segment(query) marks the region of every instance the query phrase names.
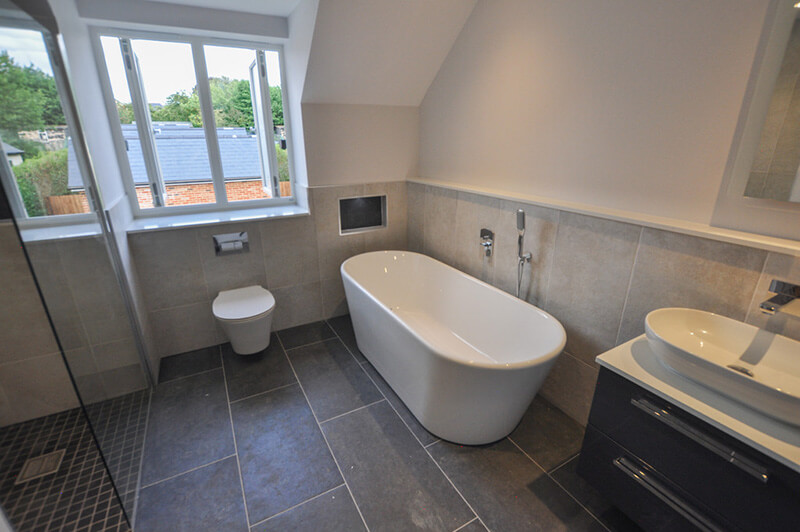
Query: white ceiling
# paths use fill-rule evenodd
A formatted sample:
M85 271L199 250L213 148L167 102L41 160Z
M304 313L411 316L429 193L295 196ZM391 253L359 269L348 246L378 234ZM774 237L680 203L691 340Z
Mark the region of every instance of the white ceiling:
M474 7L476 0L320 0L318 9L303 98L303 102L418 106Z
M157 2L190 6L219 9L266 15L287 17L296 7L300 0L150 0Z

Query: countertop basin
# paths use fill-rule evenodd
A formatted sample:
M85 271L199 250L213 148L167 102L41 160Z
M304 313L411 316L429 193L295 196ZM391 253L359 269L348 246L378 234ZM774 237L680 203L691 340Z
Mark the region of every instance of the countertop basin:
M742 403L767 415L793 425L800 426L800 342L718 314L686 308L664 308L650 312L645 319L645 330L649 345L661 362L675 372Z

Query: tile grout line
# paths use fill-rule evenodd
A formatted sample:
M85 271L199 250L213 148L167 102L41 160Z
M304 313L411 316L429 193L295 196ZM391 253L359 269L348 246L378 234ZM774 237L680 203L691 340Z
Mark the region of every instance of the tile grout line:
M474 517L474 518L455 529L454 528L453 532L457 532L463 529L467 526L479 519L476 517Z
M549 478L582 508L586 512L605 529L608 530L610 529L592 512L568 490L546 470L540 465L526 452L509 437L507 437L508 441L512 443L519 451L538 467L543 471L545 475ZM554 471L559 468L555 468Z
M641 227L633 260L631 266L628 282L626 289L624 302L621 310L619 323L614 341L614 345L619 345L620 335L621 334L624 321L625 312L628 306L630 295L630 291L633 284L634 275L638 258L642 243L644 227Z
M218 370L222 369L222 366L213 368L190 374L191 375L185 375L178 377L165 381L157 383L157 385L155 386L168 384L182 380L212 372ZM219 345L214 346L219 349L222 344L217 344Z
M149 424L150 410L152 402L153 389L148 388L148 395L144 427L143 432L141 454L134 498L134 505L131 518L131 528L133 529L135 525L138 508L139 498L142 487L142 475L144 462L147 431Z
M343 483L323 492L313 496L301 502L283 510L264 519L251 525L251 527L255 527L268 521L284 514L314 500L319 498L340 488L346 485L344 482Z
M335 337L331 337L318 340L304 344L295 346L291 348L284 348L284 351L288 352L289 351L298 349L326 342L326 341L331 340L338 337L339 336L333 336ZM281 343L283 346L282 342Z
M143 486L141 489L146 489L163 483L167 481L172 480L183 475L194 472L207 466L212 465L230 458L236 455L235 454L231 454L212 461L192 468L187 470Z
M442 441L441 439L438 439L426 445L423 445L423 448L427 449Z
M320 425L340 418L350 414L370 407L376 404L386 401L387 399L383 398L373 402L354 409L344 413L340 414L319 422Z
M244 509L247 527L249 532L250 528L250 522L249 513L247 505L247 501L243 483L243 477L238 452L238 446L235 432L230 399L227 380L222 353L222 349L220 344L219 349L219 359L222 370L224 387L225 387L227 409L229 414L229 418L232 437L234 445L234 455L236 458L237 471L240 482L240 484L243 500Z
M284 346L280 336L277 336L283 350L286 359L290 366L308 406L317 424L318 429L324 440L331 456L335 464L357 510L367 532L370 530L362 513L360 508L346 479L336 457L313 409L307 395Z
M276 391L293 386L298 384L297 382L293 382L288 384L282 385L260 392L255 393L235 400L229 401L229 404L233 404L247 400L262 395Z
M551 475L568 463L579 456L581 452L578 452L566 459L559 463L558 465L551 469L551 471L547 474L551 474Z
M428 449L423 447L423 451L426 453L433 464L438 468L445 478L450 484L463 501L472 512L476 519L488 530L488 528L482 520L479 515L466 498L456 486L454 482L450 478L428 450Z

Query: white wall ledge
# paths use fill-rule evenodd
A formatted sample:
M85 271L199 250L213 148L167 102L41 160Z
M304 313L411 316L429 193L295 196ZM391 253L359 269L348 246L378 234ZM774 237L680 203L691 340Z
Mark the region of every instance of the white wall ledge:
M480 187L417 177L408 179L408 182L452 190L473 193L513 201L613 220L705 238L800 257L800 241L790 240L712 226L705 224L655 216L629 211L600 207L587 204L563 201L539 196L522 194L486 187Z

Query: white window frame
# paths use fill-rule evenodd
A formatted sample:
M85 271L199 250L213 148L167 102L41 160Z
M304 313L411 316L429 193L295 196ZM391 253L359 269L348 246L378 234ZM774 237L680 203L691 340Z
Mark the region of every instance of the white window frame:
M769 105L797 11L793 6L794 1L782 0L772 0L767 10L761 35L749 79L721 186L710 225L800 241L800 203L748 197L744 195Z
M14 216L20 228L31 228L86 224L97 222L97 214L86 184L84 164L76 150L76 155L86 197L89 204L90 213L47 215L30 217L25 208L12 167L4 151L0 150L0 185L4 187ZM66 91L58 68L53 66L54 60L53 47L57 45L52 35L49 31L33 21L4 17L0 17L0 26L4 27L34 31L42 35L44 46L47 52L60 101L67 125L71 131L75 118L69 112L68 106L63 105L63 96Z
M294 193L296 189L292 157L292 148L287 139L288 167L293 196L279 197L277 156L274 147L274 142L264 142L259 131L259 144L265 143L270 165L262 164L263 172L270 170L269 180L272 197L267 199L228 201L210 92L203 45L234 47L257 50L257 57L264 58L264 51L278 52L281 81L281 89L286 137L290 138L291 126L283 46L265 41L221 38L198 35L127 29L117 27L91 26L90 32L107 113L127 195L135 218L160 217L196 213L242 210L268 206L293 205L297 203ZM191 48L213 184L216 199L215 203L195 205L159 206L144 209L139 206L121 127L100 39L104 36L121 39L144 39L189 44ZM259 74L263 76L260 85L265 127L272 141L272 114L265 63ZM163 193L163 180L154 181L145 155L151 189ZM143 122L138 119L140 140L148 132ZM129 88L132 100L136 97L129 79ZM262 174L262 178L266 181L267 176Z

